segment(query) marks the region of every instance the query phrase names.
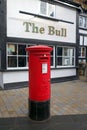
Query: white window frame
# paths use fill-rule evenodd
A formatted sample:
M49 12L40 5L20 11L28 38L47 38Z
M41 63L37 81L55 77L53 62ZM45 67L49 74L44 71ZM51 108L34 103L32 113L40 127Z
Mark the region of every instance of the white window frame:
M14 43L14 42L12 43L8 42L6 47L6 54L7 54L6 63L7 63L7 70L22 70L22 69L28 69L28 61L27 60L29 56L28 54L28 52L26 52L26 56L24 55L24 57L26 57L26 64L27 66L24 67L18 67L18 56L23 57L23 55L18 55L18 54L17 55L9 55L8 52L7 48L8 48L8 44L10 44L11 45L12 44L12 45L17 45L17 50L18 50L18 45L26 45L27 48L30 44L25 44L25 43ZM8 58L9 56L14 57L17 56L17 67L8 67ZM53 56L50 57L53 57L53 66L50 66L51 68L54 68L55 67L55 46L50 46L53 47ZM32 45L34 45L33 43Z
M84 38L81 34L80 36L80 45L83 45L83 38Z
M85 29L87 29L87 17L83 16L79 16L79 27ZM81 23L82 21L82 25L80 25L80 20L82 20Z
M80 47L78 48L81 49L81 54L80 52L81 56L80 54L79 58L86 58L86 47ZM84 57L82 54L82 49L84 48Z
M39 10L39 14L41 15L54 18L55 17L55 5L51 4L46 2L47 6L47 10L46 8L47 12L46 10L46 14L42 14L41 11L42 10ZM49 10L48 9L49 9L49 5L50 5L54 6L54 16L52 16L48 15ZM41 2L42 2L44 1L40 1L40 8L38 8L41 9Z
M87 36L84 36L84 46L87 46Z
M55 68L55 46L49 46L53 48L53 56L51 54L51 57L53 57L53 67L52 65L51 68Z
M24 55L17 55L19 54L15 55L9 55L8 52L7 47L8 49L8 44L12 45L10 44L15 45L17 45L17 51L18 49L18 45L26 45L27 48L29 44L21 43L13 43L15 42L12 43L8 42L6 46L6 55L7 53L6 60L7 70L15 70L19 69L20 70L24 69L28 69L28 60L27 62L28 58L28 52L26 52L26 56L25 54L24 57L26 57L26 66L24 67L18 67L18 56L23 57L23 56ZM9 56L13 57L17 56L17 67L9 67L8 64L8 58Z
M56 65L57 68L63 68L64 67L68 68L68 67L75 67L75 54L76 52L75 52L75 48L74 47L67 47L67 46L64 46L64 47L63 46L57 46L57 47L62 47L63 48L63 52L62 51L63 55L62 56L57 56L57 50L56 50L56 61L58 57L62 57L62 65ZM70 57L69 55L68 56L64 56L64 48L74 49L74 56ZM69 60L73 60L74 57L74 65L65 65L63 63L64 62L64 58L69 59ZM56 48L57 49L57 48ZM71 59L72 58L72 59Z

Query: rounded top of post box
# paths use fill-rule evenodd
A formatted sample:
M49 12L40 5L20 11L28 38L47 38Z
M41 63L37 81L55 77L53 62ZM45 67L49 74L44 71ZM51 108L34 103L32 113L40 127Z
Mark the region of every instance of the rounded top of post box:
M52 47L51 47L44 45L37 45L35 46L31 46L26 48L26 51L33 52L43 52L43 51L47 52L51 52L52 51Z

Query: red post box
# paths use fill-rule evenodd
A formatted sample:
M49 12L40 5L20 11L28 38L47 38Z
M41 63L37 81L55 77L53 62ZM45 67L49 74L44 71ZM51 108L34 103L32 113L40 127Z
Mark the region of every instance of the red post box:
M50 53L52 50L52 48L47 46L39 45L37 46L33 46L26 48L26 51L30 52L29 53L29 116L32 120L41 121L48 119L50 116L50 92L51 94L50 89Z

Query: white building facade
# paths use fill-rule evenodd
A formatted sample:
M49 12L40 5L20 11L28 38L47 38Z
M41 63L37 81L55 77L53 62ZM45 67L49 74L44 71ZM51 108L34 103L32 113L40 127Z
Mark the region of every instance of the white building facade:
M77 6L59 2L54 1L49 3L49 1L43 2L45 1L35 0L3 0L5 1L1 1L2 13L0 14L3 20L1 21L0 22L1 30L3 30L0 34L1 39L0 42L0 86L3 88L8 88L9 86L13 87L18 86L23 86L27 85L28 77L28 55L26 51L25 52L25 48L34 45L45 45L50 46L54 49L53 50L51 54L51 81L53 82L57 82L76 79L78 78L77 70L78 62L78 50L79 40L78 25L77 21L78 17L78 13ZM85 41L84 44L86 44L87 39L84 37ZM79 31L82 35L82 30L79 30ZM3 6L5 9L4 13L3 11Z

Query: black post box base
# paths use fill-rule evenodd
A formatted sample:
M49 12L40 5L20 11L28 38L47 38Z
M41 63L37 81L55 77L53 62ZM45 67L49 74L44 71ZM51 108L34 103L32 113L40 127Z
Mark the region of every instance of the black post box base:
M50 117L50 100L42 102L31 101L29 98L29 116L31 120L37 121L41 121L48 120Z

